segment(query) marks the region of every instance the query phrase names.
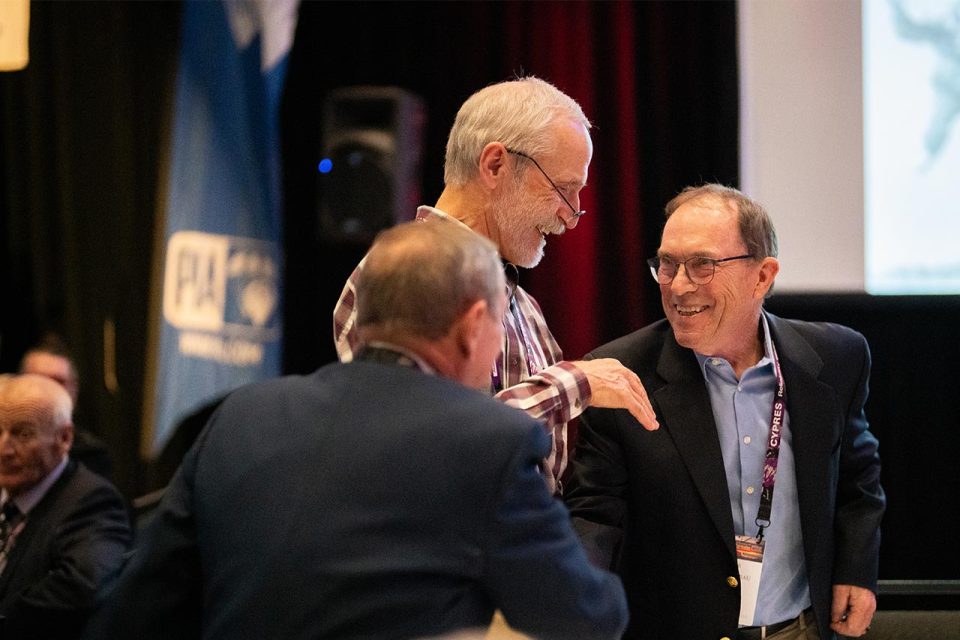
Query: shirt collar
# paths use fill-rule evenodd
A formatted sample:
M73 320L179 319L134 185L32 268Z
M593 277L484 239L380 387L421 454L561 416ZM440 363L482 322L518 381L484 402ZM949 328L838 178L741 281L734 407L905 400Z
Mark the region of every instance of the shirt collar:
M59 479L69 461L69 456L64 456L61 462L42 480L36 485L22 494L13 499L21 513L25 515L36 506L45 495L53 484ZM10 498L5 488L0 493L0 504L5 504Z
M474 233L478 233L475 230L460 220L437 208L425 205L421 205L417 210L416 219L418 221L424 221L430 218L436 218L453 222Z
M772 339L767 318L765 313L761 312L760 321L763 333L763 344L764 354L760 360L754 365L750 369L763 367L769 364L773 363L773 350ZM695 351L694 353L696 357L702 373L706 379L706 364L715 357L704 355ZM718 359L724 360L722 357Z

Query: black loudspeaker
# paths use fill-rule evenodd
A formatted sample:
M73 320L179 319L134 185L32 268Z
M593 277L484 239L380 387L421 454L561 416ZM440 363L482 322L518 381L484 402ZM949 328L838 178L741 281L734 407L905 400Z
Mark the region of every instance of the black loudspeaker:
M426 117L423 101L415 95L398 87L356 86L336 89L328 94L324 110L322 152L319 167L319 229L323 240L369 243L378 231L414 217L420 201L422 138Z

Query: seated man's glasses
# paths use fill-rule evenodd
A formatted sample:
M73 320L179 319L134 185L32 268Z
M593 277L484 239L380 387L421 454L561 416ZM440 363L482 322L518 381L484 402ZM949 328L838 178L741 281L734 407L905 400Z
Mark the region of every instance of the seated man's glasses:
M561 190L547 174L535 159L524 153L510 149L506 149L508 153L524 158L532 162L542 174L568 207L571 210L573 218L578 218L586 214L585 210L576 210L567 199Z
M718 264L736 260L754 258L751 253L737 256L719 259L695 256L682 261L677 261L671 258L657 256L647 260L651 273L656 281L662 285L670 284L677 275L680 265L683 265L688 278L694 285L705 285L712 281Z

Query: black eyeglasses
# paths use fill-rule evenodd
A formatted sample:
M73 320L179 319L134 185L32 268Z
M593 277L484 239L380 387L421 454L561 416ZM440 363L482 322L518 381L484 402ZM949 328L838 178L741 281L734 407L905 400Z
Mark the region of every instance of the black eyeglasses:
M571 211L574 218L578 218L586 214L585 210L576 210L567 199L561 190L548 175L534 158L524 153L510 149L506 149L508 153L519 156L531 161L547 180Z
M647 260L651 273L656 281L662 285L670 284L676 276L680 265L683 265L688 278L694 285L705 285L712 281L718 264L736 260L754 258L751 253L737 256L719 259L697 256L692 257L682 261L677 261L667 257L654 257Z

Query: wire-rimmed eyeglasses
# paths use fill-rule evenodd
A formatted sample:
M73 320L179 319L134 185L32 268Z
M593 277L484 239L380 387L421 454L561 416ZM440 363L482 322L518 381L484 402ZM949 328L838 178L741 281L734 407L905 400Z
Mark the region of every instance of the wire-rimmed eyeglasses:
M683 265L688 279L695 285L705 285L712 281L718 264L736 260L753 258L752 253L736 256L718 259L699 256L695 256L682 261L678 261L665 256L656 256L647 260L653 278L661 285L666 285L671 283L677 275L680 265Z
M512 150L508 148L506 151L511 154L516 155L531 161L546 179L568 207L571 210L573 218L578 218L586 214L586 210L579 210L575 209L563 193L562 191L543 169L534 158L522 152Z

